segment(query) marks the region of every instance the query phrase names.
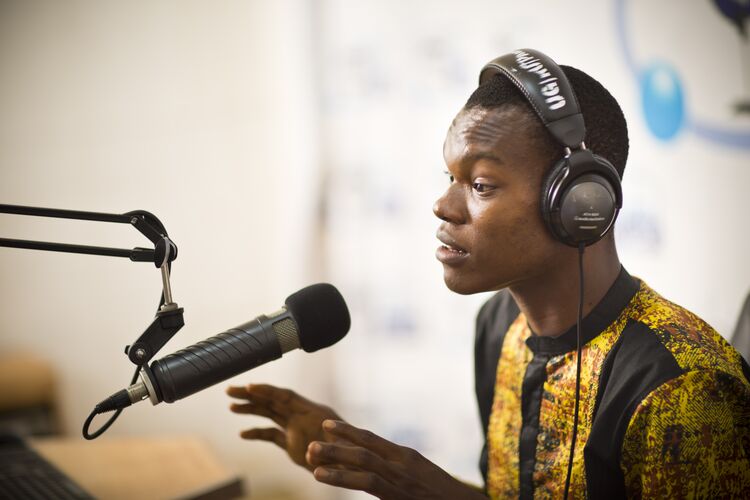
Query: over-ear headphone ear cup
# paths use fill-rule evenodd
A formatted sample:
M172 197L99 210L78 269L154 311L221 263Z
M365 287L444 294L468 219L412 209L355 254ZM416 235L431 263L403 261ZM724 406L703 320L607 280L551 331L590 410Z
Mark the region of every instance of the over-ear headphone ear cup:
M565 187L559 201L559 217L553 217L554 226L559 225L562 233L567 235L565 241L568 245L577 246L581 244L590 245L600 240L609 231L617 215L617 201L614 189L606 177L595 173L587 173L578 177Z
M563 157L549 169L543 180L540 201L541 210L543 218L548 228L557 239L561 240L565 240L565 235L561 233L555 225L552 219L551 196L552 189L558 179L563 176L565 169L568 167L567 158Z
M569 246L590 245L601 239L611 228L622 204L622 194L619 175L614 167L605 159L593 154L587 150L579 150L562 159L552 167L543 182L541 197L542 214L547 226L555 238Z

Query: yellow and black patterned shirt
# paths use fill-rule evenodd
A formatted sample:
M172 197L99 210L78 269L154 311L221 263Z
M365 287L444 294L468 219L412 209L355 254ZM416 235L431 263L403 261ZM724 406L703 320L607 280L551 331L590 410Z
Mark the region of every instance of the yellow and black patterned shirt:
M689 311L668 301L623 270L603 299L582 322L582 349L580 411L571 483L572 498L750 498L750 370L737 352L707 324ZM476 362L476 388L486 439L480 464L490 498L562 498L571 442L575 391L575 326L558 338L535 337L507 291L502 291L485 304L477 317Z

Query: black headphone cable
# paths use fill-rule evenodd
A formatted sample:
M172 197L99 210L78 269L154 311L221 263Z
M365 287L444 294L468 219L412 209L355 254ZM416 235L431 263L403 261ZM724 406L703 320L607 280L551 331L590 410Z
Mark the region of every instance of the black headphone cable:
M577 320L576 343L576 376L575 393L574 416L571 445L564 490L564 499L568 498L576 440L579 415L580 385L581 357L581 326L583 313L584 293L584 283L583 258L585 245L581 242L578 247L579 253L579 302Z

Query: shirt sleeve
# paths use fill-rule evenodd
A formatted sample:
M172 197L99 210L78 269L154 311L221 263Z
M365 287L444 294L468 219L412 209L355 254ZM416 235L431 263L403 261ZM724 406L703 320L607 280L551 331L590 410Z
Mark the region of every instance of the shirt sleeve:
M633 413L623 442L621 462L628 497L659 498L750 498L750 387L747 382L721 372L709 370L687 372L661 385L644 398Z

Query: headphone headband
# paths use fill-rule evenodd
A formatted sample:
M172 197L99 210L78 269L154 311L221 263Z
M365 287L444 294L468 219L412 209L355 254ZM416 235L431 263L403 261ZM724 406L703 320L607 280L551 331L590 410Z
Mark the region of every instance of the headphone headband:
M566 155L554 164L544 177L540 202L542 215L548 227L556 239L571 246L590 245L601 239L611 228L622 205L622 193L619 174L609 161L584 147L583 142L586 132L584 121L577 98L563 70L550 58L541 52L530 49L521 49L499 57L486 64L480 73L479 84L483 84L496 75L501 74L507 77L519 90L556 141L567 148Z
M485 65L480 74L479 83L481 85L493 76L502 73L522 92L548 130L559 143L571 149L577 149L581 144L585 136L585 125L576 97L562 69L550 58L541 52L531 49L520 49L495 59Z

